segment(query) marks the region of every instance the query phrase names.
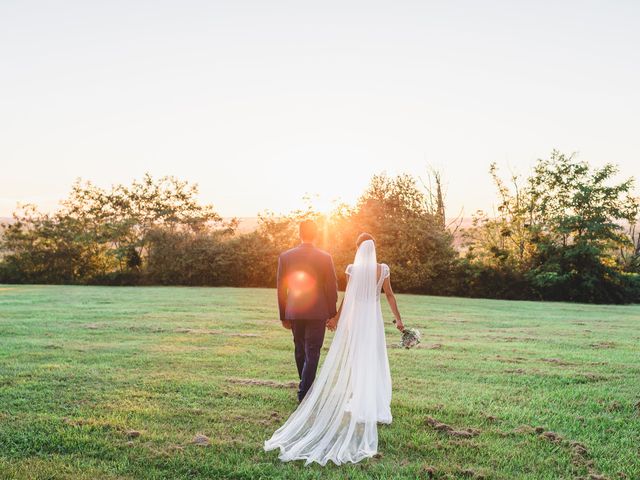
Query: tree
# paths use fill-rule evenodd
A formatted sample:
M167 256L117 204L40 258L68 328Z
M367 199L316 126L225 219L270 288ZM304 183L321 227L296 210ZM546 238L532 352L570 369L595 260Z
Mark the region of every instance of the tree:
M426 293L446 293L449 287L447 279L456 255L452 245L452 236L444 227L439 214L430 212L425 192L419 189L415 178L408 175L402 175L392 178L385 175L376 175L372 179L368 188L359 200L355 208L343 221L350 223L349 227L345 229L349 234L352 253L356 234L365 231L371 233L376 238L378 257L390 265L394 278L394 283L399 290Z
M95 243L83 223L61 212L50 214L40 213L34 205L27 205L14 213L14 222L6 226L2 240L2 249L5 253L2 264L2 275L5 281L19 283L79 283L85 279L103 274L113 266L106 245Z
M114 282L113 276L127 277L141 274L147 258L151 232L161 229L172 232L181 231L201 232L218 228L232 233L237 225L235 221L225 223L210 205L201 205L197 200L198 187L169 176L156 180L147 173L141 182L135 180L129 185L116 185L107 190L100 188L89 182L75 181L68 198L62 202L62 208L53 214L41 214L34 205L15 213L15 222L6 229L1 246L5 252L3 274L19 281L54 283L72 283L98 281Z
M430 167L427 171L426 179L422 182L426 192L425 194L426 208L428 213L438 220L442 228L446 228L447 224L445 208L444 192L442 182L442 174L440 171Z
M625 271L637 273L640 273L640 198L635 198L635 206L629 210L627 218L627 229L626 233L630 242L620 247L620 259L623 265Z
M113 245L112 254L116 257L120 271L141 265L147 253L148 233L153 229L161 227L173 230L184 228L196 231L202 230L211 224L222 224L222 220L211 205L201 205L197 200L198 186L171 176L162 177L156 180L147 172L141 181L135 180L129 185L116 184L109 190L102 189L89 182L75 181L69 196L63 203L67 215L85 224L98 242L106 241ZM232 229L236 226L232 223L223 226Z
M540 291L544 298L563 299L591 302L625 302L640 297L633 286L637 279L627 278L622 272L616 256L620 248L631 246L629 237L625 233L623 224L638 207L637 201L631 194L634 184L633 177L616 183L614 178L618 171L615 165L607 164L600 168L592 168L588 163L576 160L575 155L566 156L554 150L549 159L539 160L528 182L531 201L530 211L537 253L530 275L533 283Z
M497 215L491 218L482 212L475 217L473 229L467 233L468 250L467 261L476 267L481 266L503 273L494 277L500 278L507 274L513 278L515 286L525 279L538 296L544 299L618 303L638 300L640 296L640 286L637 276L625 274L621 252L633 251L632 235L625 233L624 225L637 216L639 202L631 194L634 183L632 178L616 182L617 168L610 163L598 169L576 159L575 155L564 155L554 150L548 159L540 159L524 182L520 176L512 176L510 187L498 176L495 163L490 170L500 197Z
M532 221L531 203L529 190L522 185L523 179L520 175L512 174L508 184L500 177L497 165L492 163L489 171L498 193L498 202L497 211L491 216L482 211L477 211L473 217L473 228L464 232L465 245L468 249L467 260L478 262L492 267L522 272L530 268L531 262L536 250L531 227Z

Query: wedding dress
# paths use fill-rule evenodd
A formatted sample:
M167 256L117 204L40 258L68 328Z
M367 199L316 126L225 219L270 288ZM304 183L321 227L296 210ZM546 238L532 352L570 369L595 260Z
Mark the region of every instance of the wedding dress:
M390 274L388 266L382 263L378 279L375 244L370 239L362 243L358 249L353 264L346 267L349 278L340 316L335 334L323 365L311 388L296 410L264 445L265 450L281 449L279 457L282 461L305 460L306 465L315 462L323 465L332 460L337 465L347 462L356 462L376 454L378 445L377 423L391 423L392 417L390 409L391 393L391 382L380 302L380 293L383 282Z

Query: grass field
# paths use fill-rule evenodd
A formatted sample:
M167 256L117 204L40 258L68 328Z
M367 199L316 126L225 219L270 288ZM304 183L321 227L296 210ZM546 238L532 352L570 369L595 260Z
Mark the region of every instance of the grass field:
M291 337L277 322L274 291L258 289L196 288L127 288L0 285L0 478L166 479L221 478L495 478L503 479L640 478L640 306L591 306L556 303L512 302L400 295L399 302L406 324L423 330L423 344L415 350L389 349L394 387L393 424L379 428L381 458L339 467L280 463L275 452L264 453L261 445L297 405L291 382L296 379ZM390 323L386 332L390 346L400 339ZM205 435L204 446L192 442L197 434Z

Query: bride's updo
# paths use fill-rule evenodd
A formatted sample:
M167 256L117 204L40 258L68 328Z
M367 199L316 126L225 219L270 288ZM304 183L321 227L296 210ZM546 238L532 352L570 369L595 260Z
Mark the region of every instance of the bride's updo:
M361 233L358 237L356 241L356 246L359 247L364 241L371 240L375 242L374 238L371 234L367 233Z

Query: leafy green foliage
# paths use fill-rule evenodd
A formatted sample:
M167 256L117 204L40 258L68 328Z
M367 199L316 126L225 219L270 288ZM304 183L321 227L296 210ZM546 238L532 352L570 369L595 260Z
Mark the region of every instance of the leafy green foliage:
M210 205L200 205L197 200L197 187L171 177L163 177L157 180L147 174L142 181L133 181L131 185L117 185L106 191L88 182L77 181L59 211L51 215L38 212L34 206L28 206L14 215L16 222L7 226L2 239L2 248L5 253L1 272L4 281L32 283L122 283L139 281L141 268L149 254L149 243L158 229L173 232L185 231L200 232L207 229L209 224L222 224L221 219ZM223 226L233 230L233 224Z
M147 174L142 180L104 190L88 182L76 181L61 210L52 215L40 214L33 206L16 215L16 222L6 228L2 241L3 258L0 262L0 281L18 283L59 283L196 285L272 287L279 253L298 244L298 223L310 217L318 223L321 234L316 243L333 255L341 288L345 285L344 267L353 260L356 236L365 231L376 237L379 260L391 266L394 289L405 292L518 299L541 299L604 303L640 302L640 235L637 231L640 202L633 195L633 179L616 181L617 169L610 163L598 169L554 150L549 159L540 159L527 177L512 175L508 182L502 179L495 164L489 169L497 189L499 202L495 213L476 212L473 227L466 231L463 256L453 248L453 236L447 227L440 172L428 172L428 182L421 188L414 177L375 175L355 206L340 205L329 215L320 214L310 207L281 216L268 212L261 214L257 231L238 235L236 221L224 222L211 206L197 202L197 187L171 177L156 179Z
M5 252L1 270L4 282L33 283L79 283L86 279L101 275L114 267L113 261L105 244L96 242L93 234L82 220L59 212L52 215L39 213L33 206L26 206L23 211L15 215L16 222L7 226L3 234L2 244Z
M451 233L447 231L440 216L429 211L426 195L417 185L413 177L406 175L390 178L383 175L373 176L369 187L353 210L342 216L331 231L331 239L339 239L336 244L343 247L343 251L335 254L337 258L345 258L346 263L350 263L355 247L354 240L361 231L371 233L376 239L379 261L389 264L393 275L393 283L400 291L445 294L451 287L448 280L456 254L452 245L453 239Z
M634 264L634 254L624 254L634 247L634 235L625 229L625 225L633 226L637 223L638 200L632 196L634 183L632 178L616 183L617 169L611 163L599 168L592 168L586 163L554 151L549 159L539 160L523 187L521 177L511 177L512 188L507 187L497 174L495 165L490 169L501 199L496 219L480 213L476 218L475 228L467 236L469 250L467 256L468 264L484 265L491 269L504 272L503 276L517 276L525 278L529 282L532 293L542 299L605 303L624 303L640 301L640 276L626 271Z

